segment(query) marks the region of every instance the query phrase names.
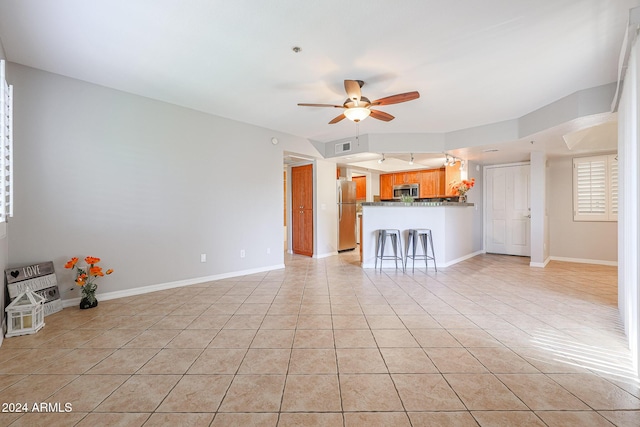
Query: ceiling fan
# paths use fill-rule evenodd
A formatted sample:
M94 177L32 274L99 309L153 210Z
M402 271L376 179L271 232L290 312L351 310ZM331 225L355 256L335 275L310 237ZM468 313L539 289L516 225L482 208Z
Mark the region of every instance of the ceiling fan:
M321 104L299 103L297 106L320 107L344 108L344 112L329 122L329 124L334 124L344 119L345 117L355 122L358 122L370 116L376 119L389 122L394 119L394 116L382 111L372 109L371 107L395 104L410 101L419 98L419 92L416 91L393 95L376 100L372 102L366 97L362 96L361 91L364 81L360 80L344 80L345 90L348 96L343 105Z

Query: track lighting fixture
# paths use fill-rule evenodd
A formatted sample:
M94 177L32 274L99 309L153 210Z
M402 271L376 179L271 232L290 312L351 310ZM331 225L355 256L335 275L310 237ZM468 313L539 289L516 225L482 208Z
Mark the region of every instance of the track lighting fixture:
M448 154L445 154L445 160L443 166L448 166L449 164L449 158Z
M410 153L410 158L409 165L413 165L414 163L414 158L413 153Z
M378 160L378 163L381 164L385 161L385 156L383 152L382 157L382 158Z

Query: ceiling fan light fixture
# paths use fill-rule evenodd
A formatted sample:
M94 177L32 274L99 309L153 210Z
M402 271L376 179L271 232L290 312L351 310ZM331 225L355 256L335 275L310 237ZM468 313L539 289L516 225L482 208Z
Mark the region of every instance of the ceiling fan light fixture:
M344 115L349 119L355 122L358 122L365 119L371 114L371 110L367 108L361 107L351 107L353 108L348 108L344 111Z

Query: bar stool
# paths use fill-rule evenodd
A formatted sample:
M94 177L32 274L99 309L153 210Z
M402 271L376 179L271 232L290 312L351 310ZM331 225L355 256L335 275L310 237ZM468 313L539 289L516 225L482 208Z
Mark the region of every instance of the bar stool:
M397 262L399 259L404 273L405 270L405 264L402 255L401 235L399 229L381 229L377 231L378 235L376 245L376 256L374 268L377 268L377 262L380 258L381 268L382 272L382 262L384 259L391 260L395 260L396 269L399 267ZM385 249L386 241L388 237L391 239L394 255L385 255Z
M428 269L428 260L433 260L435 270L437 273L437 268L434 251L432 233L430 229L410 229L408 232L407 245L405 255L405 264L410 257L413 260L412 271L413 272L415 268L415 259L425 259L425 268ZM423 251L423 255L415 254L419 237L421 245ZM428 255L428 243L431 250L431 256ZM412 255L409 254L409 247L412 246Z

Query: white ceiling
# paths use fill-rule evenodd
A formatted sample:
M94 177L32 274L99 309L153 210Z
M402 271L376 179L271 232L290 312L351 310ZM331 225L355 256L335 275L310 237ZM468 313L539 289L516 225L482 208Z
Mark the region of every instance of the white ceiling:
M345 98L343 79L364 79L363 95L375 99L417 89L422 97L410 102L379 108L397 117L389 123L369 118L360 124L360 134L446 132L520 117L576 91L614 82L629 9L640 4L640 0L413 0L393 1L373 0L273 1L245 0L224 1L204 0L1 0L0 5L0 38L9 61L319 141L329 141L354 135L354 124L346 119L334 125L326 124L341 111L337 109L298 107L299 102L341 104ZM294 45L303 48L298 54L291 51Z

